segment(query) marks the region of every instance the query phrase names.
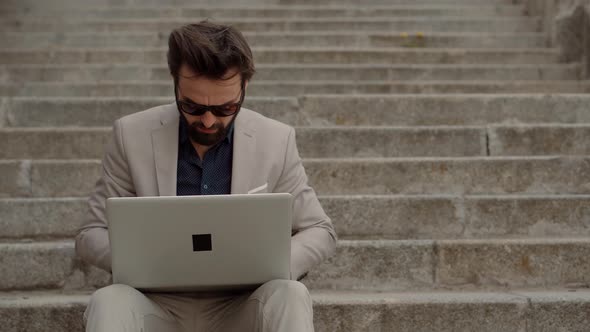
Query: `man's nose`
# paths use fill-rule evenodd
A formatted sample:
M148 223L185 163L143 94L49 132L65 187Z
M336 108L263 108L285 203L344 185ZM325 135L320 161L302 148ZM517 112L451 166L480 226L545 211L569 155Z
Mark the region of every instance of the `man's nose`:
M207 128L211 128L215 123L217 119L216 118L210 111L206 111L201 117L201 121L204 127Z

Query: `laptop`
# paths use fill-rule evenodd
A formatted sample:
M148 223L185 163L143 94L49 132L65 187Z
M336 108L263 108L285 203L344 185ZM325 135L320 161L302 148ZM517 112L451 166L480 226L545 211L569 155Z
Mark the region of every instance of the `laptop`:
M137 289L156 292L161 291L173 292L237 290L254 288L268 281L276 279L290 279L290 257L292 205L292 194L277 194L144 197L107 198L106 209L111 250L113 282L128 285Z

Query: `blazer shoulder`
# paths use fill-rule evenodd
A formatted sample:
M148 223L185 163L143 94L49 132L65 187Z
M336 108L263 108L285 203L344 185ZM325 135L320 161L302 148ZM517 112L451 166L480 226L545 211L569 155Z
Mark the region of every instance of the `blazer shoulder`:
M130 114L123 117L118 120L120 124L126 128L140 129L149 130L157 128L163 124L178 117L178 113L175 103L157 106L156 106L146 110Z
M274 136L277 135L288 135L294 127L276 120L272 119L252 110L242 108L242 110L245 122L259 134Z

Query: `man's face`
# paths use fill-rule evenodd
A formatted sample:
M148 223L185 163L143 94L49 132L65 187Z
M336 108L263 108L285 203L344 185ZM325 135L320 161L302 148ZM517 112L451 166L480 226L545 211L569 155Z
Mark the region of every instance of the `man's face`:
M183 65L179 72L179 78L177 90L178 100L186 102L210 106L215 105L221 105L239 102L242 94L241 87L241 75L236 75L230 79L226 80L211 80L204 77L198 76L187 66ZM208 146L215 145L225 138L229 126L237 114L225 117L218 117L214 115L209 111L200 116L191 115L181 111L182 116L185 118L188 124L188 135L193 142L199 145ZM224 78L234 75L235 71L229 71Z

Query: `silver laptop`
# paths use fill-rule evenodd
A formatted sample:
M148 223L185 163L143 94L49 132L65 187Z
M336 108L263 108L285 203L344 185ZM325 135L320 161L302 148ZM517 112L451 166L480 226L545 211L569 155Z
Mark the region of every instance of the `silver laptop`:
M106 205L112 260L113 281L131 286L138 289L153 291L210 291L253 288L273 279L290 279L290 248L291 238L292 194L273 194L230 195L109 198Z

